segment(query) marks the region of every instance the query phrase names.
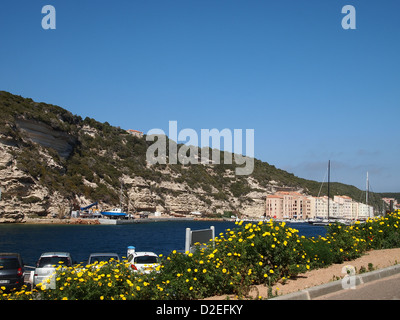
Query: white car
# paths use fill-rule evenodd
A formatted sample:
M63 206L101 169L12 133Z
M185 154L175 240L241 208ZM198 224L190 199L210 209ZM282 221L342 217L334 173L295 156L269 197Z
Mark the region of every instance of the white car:
M130 266L133 270L133 271L145 273L149 273L156 270L159 265L158 258L158 257L155 253L151 252L137 252L135 251L135 247L128 247L127 259Z

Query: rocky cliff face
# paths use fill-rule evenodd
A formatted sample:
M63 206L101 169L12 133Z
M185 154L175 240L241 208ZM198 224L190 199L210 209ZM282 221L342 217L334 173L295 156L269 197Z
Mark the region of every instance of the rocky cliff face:
M159 170L155 168L153 169L161 173L161 182L135 175L124 175L121 179L123 187L123 204L131 211L155 211L177 213L187 213L194 211L210 214L227 212L240 213L250 216L262 216L265 210L265 193L274 191L274 185L266 188L260 185L251 178L247 178L256 191L252 191L242 196L240 200L230 195L228 190L226 199L216 199L213 195L220 191L212 187L210 194L197 185L191 186L185 182L163 181L162 176L169 177L176 174L168 169ZM54 192L50 187L40 183L40 176L34 176L21 169L18 162L19 156L29 146L23 146L3 135L0 140L0 183L2 195L0 202L0 222L23 222L28 217L61 217L68 214L74 203L83 206L102 199L89 198L77 193L73 199L64 196L58 192ZM33 127L30 122L28 131L25 123L17 129L24 131L24 138L39 150L38 154L47 167L51 167L60 171L64 169L49 153L47 148L51 148L59 152L61 156L67 156L71 151L73 139L64 135L58 140L54 137L59 137L45 125L35 122ZM98 185L85 179L83 183L97 189ZM113 204L102 202L105 209ZM42 138L46 134L51 138ZM117 188L114 192L120 192Z
M42 146L47 148L51 148L57 151L61 157L68 158L72 152L77 142L77 139L65 132L55 130L45 123L33 120L17 119L16 124L17 128L21 131L25 138Z
M73 206L84 206L99 200L104 210L114 206L122 200L125 209L131 211L156 211L176 213L186 213L197 211L208 214L229 212L251 216L262 216L265 211L265 195L286 184L270 179L279 174L286 178L293 176L257 160L254 175L238 177L233 174L235 168L231 165L205 165L201 164L189 166L173 165L149 165L145 159L148 144L145 139L131 136L124 130L87 118L83 120L62 108L41 103L0 91L0 105L3 111L0 117L0 222L23 222L28 217L60 217L68 215Z
M274 191L273 186L265 188L257 184L255 186L258 191L252 191L245 195L242 200L231 196L223 200L216 199L201 188L196 187L192 188L185 182L164 181L158 182L138 176L124 175L121 180L123 187L123 204L131 211L155 211L177 213L188 213L192 211L197 211L209 214L227 211L245 214L249 216L262 216L265 210L265 193ZM83 206L102 199L91 199L78 194L72 199L64 196L58 192L53 192L51 188L39 182L40 177L34 176L18 168L18 155L24 150L14 142L3 137L0 141L0 183L2 195L0 202L0 222L23 222L28 217L61 217L68 214L74 202ZM59 164L55 162L52 156L48 154L46 148L50 147L60 152L64 156L70 148L65 140L61 143L57 142L53 145L49 143L52 139L43 140L38 138L36 129L31 137L31 131L26 130L24 133L29 140L40 149L40 155L47 166L58 168ZM99 187L94 182L84 181L95 188ZM102 202L103 208L112 207L109 203ZM163 169L162 175L173 174ZM35 128L43 128L36 122Z
M21 150L16 141L3 136L0 136L0 187L1 191L0 208L0 223L5 222L24 222L27 217L44 216L49 216L53 213L60 215L67 212L68 208L68 204L62 196L56 192L55 193L38 183L38 179L20 169L19 169L17 157ZM54 166L55 164L43 150L41 154L47 161L49 166Z

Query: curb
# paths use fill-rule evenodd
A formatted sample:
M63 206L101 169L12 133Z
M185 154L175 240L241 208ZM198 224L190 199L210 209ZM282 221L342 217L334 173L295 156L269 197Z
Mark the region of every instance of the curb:
M347 290L343 285L343 281L346 282L348 281L342 279L335 281L309 288L296 292L291 293L274 298L268 300L310 300L330 293ZM393 266L377 270L363 274L353 276L355 277L353 285L358 286L358 285L385 278L400 273L400 265L395 265Z

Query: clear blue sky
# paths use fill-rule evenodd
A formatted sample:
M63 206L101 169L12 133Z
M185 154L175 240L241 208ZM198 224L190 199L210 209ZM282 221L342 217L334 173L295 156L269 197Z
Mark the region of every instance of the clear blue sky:
M400 17L400 2L396 0L371 1L367 0L279 0L134 0L118 1L3 0L0 7L0 89L39 101L55 104L83 117L87 116L126 129L148 130L161 127L168 134L168 120L178 120L178 129L193 128L200 134L200 129L255 129L255 157L302 177L321 181L324 177L328 160L332 162L331 179L365 189L366 172L369 171L372 190L378 192L400 192ZM56 30L43 30L41 8L48 3L56 8ZM343 5L352 4L356 10L356 30L344 30L341 25Z

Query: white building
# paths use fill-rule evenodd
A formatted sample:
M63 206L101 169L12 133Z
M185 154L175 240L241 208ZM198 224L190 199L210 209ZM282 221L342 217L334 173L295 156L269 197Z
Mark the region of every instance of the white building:
M267 195L266 200L266 216L279 219L313 219L317 217L322 218L328 218L328 196L316 197L306 196L296 192L278 192L272 195ZM353 201L349 196L334 196L334 198L329 200L329 217L332 218L359 219L365 219L369 217L373 217L373 207L371 206Z
M322 218L327 218L328 214L328 209L327 211L328 205L328 199L325 195L324 197L310 197L311 207L311 215L310 213L311 218L321 217Z
M334 200L333 201L338 204L338 210L337 215L340 217L348 219L353 219L352 210L352 205L353 201L350 197L346 196L334 196Z
M358 219L365 219L373 217L373 207L362 203L359 203L358 206Z

